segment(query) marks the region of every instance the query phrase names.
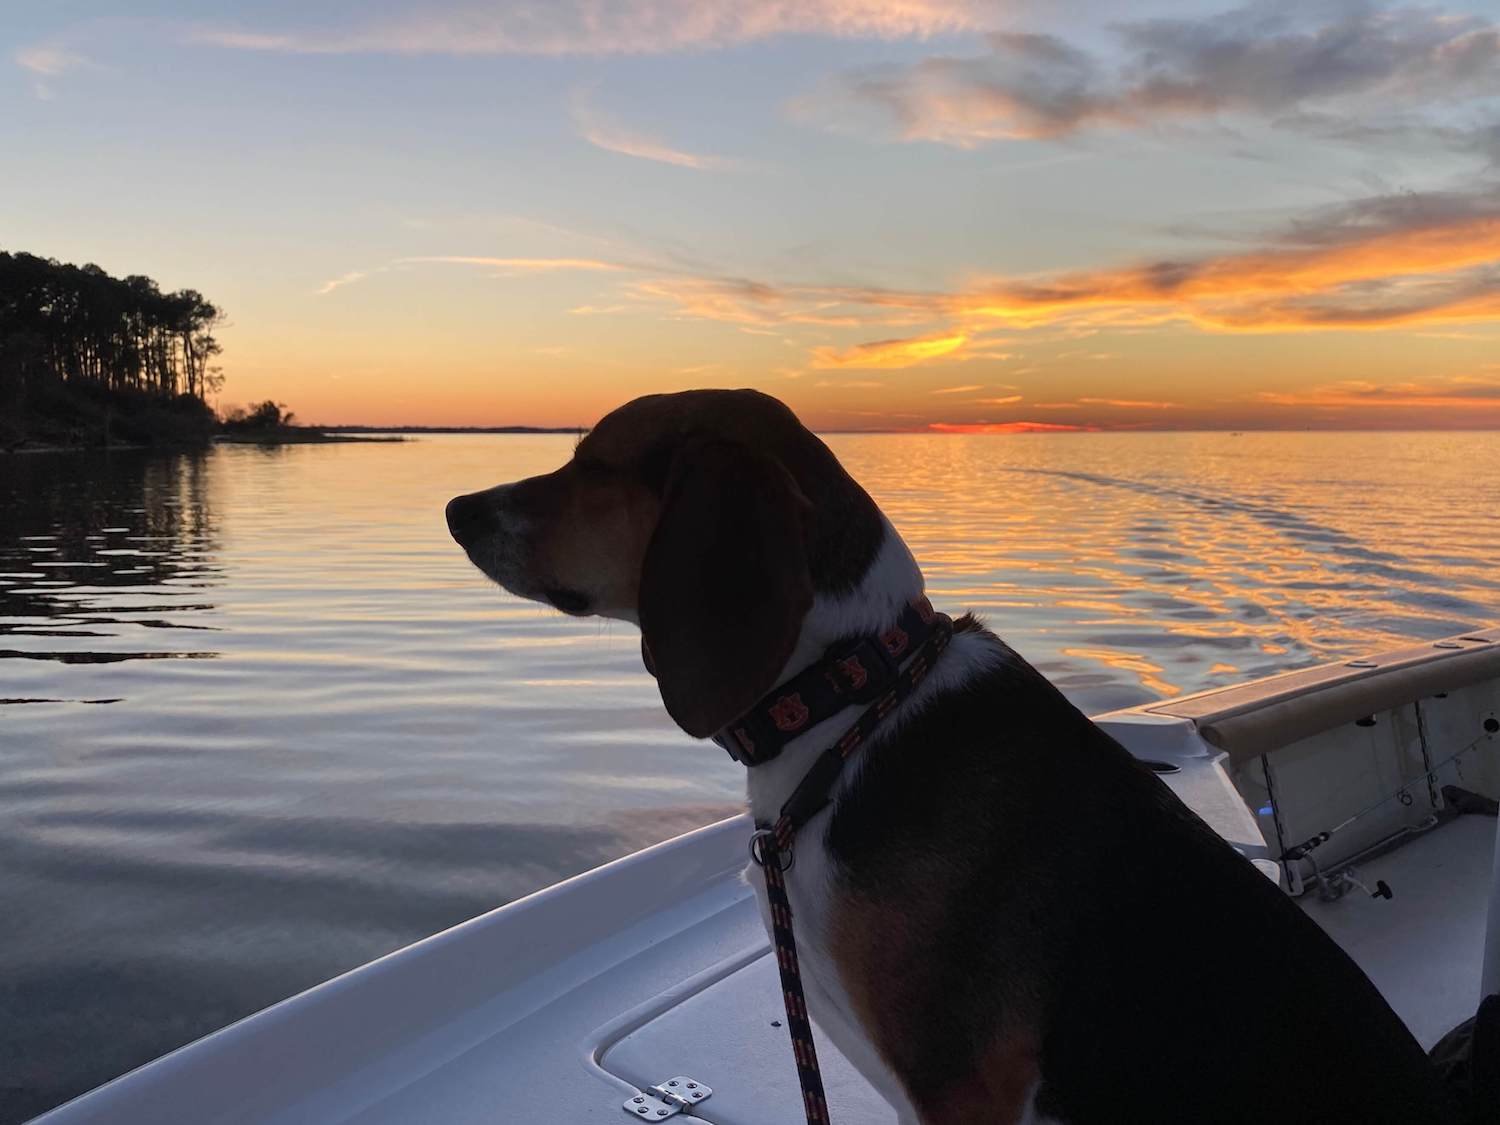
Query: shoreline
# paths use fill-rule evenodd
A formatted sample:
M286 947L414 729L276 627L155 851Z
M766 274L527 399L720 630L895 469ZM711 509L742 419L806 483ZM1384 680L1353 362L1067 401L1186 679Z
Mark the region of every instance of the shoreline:
M404 436L373 436L330 434L280 434L264 435L228 434L214 435L204 442L167 442L157 443L121 442L106 444L21 443L13 446L0 447L0 456L34 454L137 452L150 451L181 453L206 450L221 444L271 446L310 444L401 443L411 440Z
M399 443L409 441L407 437L400 435L388 435L382 436L333 433L306 433L289 432L267 434L237 433L213 435L209 445L227 444L276 445L305 444L366 443Z

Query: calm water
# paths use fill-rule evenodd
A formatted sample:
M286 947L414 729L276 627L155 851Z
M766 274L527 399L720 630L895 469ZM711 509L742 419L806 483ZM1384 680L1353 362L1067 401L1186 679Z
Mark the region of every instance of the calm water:
M582 869L735 810L743 780L724 754L678 734L662 713L631 628L576 621L509 599L474 573L443 530L442 505L451 494L555 467L572 449L568 437L466 435L395 445L224 448L195 457L40 455L0 458L0 1121L18 1121L165 1050L363 961ZM1500 435L1130 435L1008 437L836 436L830 442L913 544L941 608L976 608L1089 712L1124 706L1500 619L1499 537Z

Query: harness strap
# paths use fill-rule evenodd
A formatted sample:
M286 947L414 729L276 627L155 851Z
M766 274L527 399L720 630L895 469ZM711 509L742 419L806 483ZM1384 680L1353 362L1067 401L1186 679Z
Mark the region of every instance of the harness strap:
M846 761L887 715L921 683L952 637L952 622L947 616L935 613L924 597L919 611L927 628L925 638L882 695L818 758L781 809L774 824L758 823L750 842L751 859L763 870L771 919L772 935L789 1029L808 1125L829 1125L829 1115L800 972L785 874L794 861L793 845L796 832L828 804L830 793Z

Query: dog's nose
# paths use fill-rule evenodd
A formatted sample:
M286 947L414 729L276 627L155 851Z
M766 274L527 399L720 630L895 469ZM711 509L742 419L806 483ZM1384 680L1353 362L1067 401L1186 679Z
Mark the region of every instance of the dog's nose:
M462 495L454 498L446 504L445 514L450 533L460 544L466 546L487 532L495 530L498 526L498 517L493 502L481 493Z

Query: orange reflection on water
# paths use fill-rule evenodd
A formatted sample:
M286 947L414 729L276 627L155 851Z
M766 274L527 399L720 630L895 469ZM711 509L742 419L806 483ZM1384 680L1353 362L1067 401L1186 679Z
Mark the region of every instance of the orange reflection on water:
M1368 651L1416 637L1440 637L1500 615L1500 585L1489 560L1500 523L1487 492L1500 472L1500 434L1159 434L991 435L834 435L829 443L890 516L922 564L935 599L946 609L972 608L1088 710L1132 704Z
M1112 669L1136 675L1142 687L1163 698L1181 694L1182 689L1177 685L1162 679L1159 674L1164 669L1142 655L1104 648L1064 648L1061 654L1071 658L1098 662Z

